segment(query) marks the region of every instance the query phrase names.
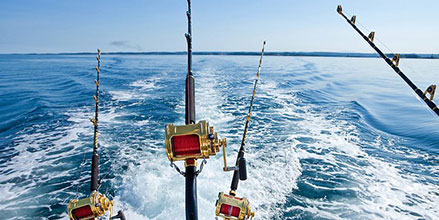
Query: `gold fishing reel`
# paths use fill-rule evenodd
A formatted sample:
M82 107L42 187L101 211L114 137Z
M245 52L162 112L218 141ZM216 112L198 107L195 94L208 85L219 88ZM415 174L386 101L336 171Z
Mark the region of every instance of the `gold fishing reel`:
M192 124L176 126L172 124L168 124L165 129L165 145L168 158L171 162L192 159L207 159L211 156L214 156L219 151L221 146L226 147L227 143L225 138L220 140L217 133L212 126L209 126L209 123L203 120L195 124Z
M113 201L109 200L106 196L97 192L93 192L90 196L85 198L79 199L74 199L69 202L68 207L68 211L70 220L88 220L97 218L103 216L106 212L110 211L110 220L112 219L113 205L114 205Z
M216 202L216 216L221 217L225 219L230 219L243 220L250 219L252 220L255 214L255 213L251 211L251 207L249 206L249 202L247 198L241 198L230 195L225 194L221 191L218 196L218 200Z

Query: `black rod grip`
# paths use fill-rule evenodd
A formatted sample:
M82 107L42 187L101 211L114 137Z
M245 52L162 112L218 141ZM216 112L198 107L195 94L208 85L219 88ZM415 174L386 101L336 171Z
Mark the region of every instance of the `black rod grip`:
M237 190L240 178L240 174L238 170L235 170L232 178L231 189L232 191L236 191ZM239 167L239 158L243 158L244 156L244 145L242 145L240 151L238 152L238 156L236 161L235 166Z
M196 167L194 166L187 166L186 168L185 185L185 202L186 216L186 220L198 220L197 205L197 192Z
M242 181L247 180L247 176L246 161L244 157L243 157L239 159L239 179Z
M91 192L96 191L97 191L98 187L99 187L98 185L99 167L99 157L97 154L93 154L92 159L91 179Z

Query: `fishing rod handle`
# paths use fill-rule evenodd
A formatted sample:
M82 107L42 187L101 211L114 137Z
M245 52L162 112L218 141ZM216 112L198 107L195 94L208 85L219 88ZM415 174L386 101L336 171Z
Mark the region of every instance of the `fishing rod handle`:
M117 215L112 217L111 216L111 220L115 219L126 220L126 218L123 212L121 211L123 210L119 210Z

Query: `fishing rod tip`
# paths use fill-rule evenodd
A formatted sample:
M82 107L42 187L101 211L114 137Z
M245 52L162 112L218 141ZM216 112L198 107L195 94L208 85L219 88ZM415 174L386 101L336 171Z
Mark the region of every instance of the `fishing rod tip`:
M342 12L342 7L343 6L339 5L337 7L337 11L340 15Z

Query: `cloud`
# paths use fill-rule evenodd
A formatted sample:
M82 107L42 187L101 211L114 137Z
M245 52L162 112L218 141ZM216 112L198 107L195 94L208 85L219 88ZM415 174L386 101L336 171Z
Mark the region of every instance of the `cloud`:
M113 46L126 49L133 49L138 51L142 51L144 50L140 45L132 43L132 42L125 40L121 40L117 41L112 41L109 43L112 47Z

